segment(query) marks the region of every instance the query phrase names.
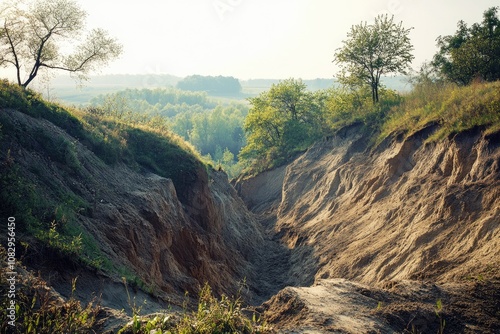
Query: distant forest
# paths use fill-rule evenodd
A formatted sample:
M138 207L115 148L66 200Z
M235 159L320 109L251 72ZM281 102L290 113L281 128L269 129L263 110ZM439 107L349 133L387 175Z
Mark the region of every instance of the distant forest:
M238 79L233 77L217 76L209 76L193 75L185 78L178 82L176 86L178 89L192 91L204 91L211 95L232 96L241 94L242 87Z
M51 99L55 98L64 102L72 104L88 104L90 100L102 94L113 93L129 88L143 89L144 88L151 89L173 87L191 91L205 91L209 95L220 97L226 97L237 100L245 100L246 98L253 97L261 93L270 89L273 84L277 84L282 80L276 79L255 79L241 80L230 77L223 77L219 76L211 77L204 77L196 75L183 78L167 74L140 74L135 75L125 74L119 75L110 75L92 76L88 82L83 86L75 90L75 81L68 76L58 76L51 80L49 85L37 87L37 90L41 91L47 99ZM221 81L233 82L233 87L225 92L221 89L224 85L219 85L217 89L206 87L202 89L181 88L192 80L193 77L210 78L227 78ZM313 91L331 88L337 85L333 77L330 79L324 78L320 78L308 80L302 80L309 90ZM386 87L392 89L399 91L409 91L409 86L405 77L400 76L383 78L383 82ZM241 87L240 93L235 93L235 88ZM208 82L204 78L202 81Z
M231 100L221 100L210 97L206 92L181 90L173 87L168 88L144 89L126 89L114 93L104 94L92 99L89 108L97 112L135 123L153 122L159 126L164 126L195 146L208 162L217 165L223 165L228 174L235 176L239 171L237 164L237 156L241 149L246 143L243 127L244 120L248 113L249 108L248 103Z

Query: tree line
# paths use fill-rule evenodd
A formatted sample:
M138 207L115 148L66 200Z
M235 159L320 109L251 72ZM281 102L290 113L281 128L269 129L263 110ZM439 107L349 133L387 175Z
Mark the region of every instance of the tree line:
M192 75L186 77L177 83L176 87L183 90L196 91L204 91L211 95L233 96L241 93L242 88L239 80L233 77L221 76L210 76Z
M222 102L208 96L206 92L199 92L185 91L171 87L166 88L148 89L128 89L118 92L99 96L91 100L90 107L93 113L99 113L139 124L143 123L172 131L193 145L205 158L208 162L214 165L220 165L232 175L236 175L239 170L237 157L241 149L246 143L246 138L243 128L243 124L249 108L247 104L239 102Z

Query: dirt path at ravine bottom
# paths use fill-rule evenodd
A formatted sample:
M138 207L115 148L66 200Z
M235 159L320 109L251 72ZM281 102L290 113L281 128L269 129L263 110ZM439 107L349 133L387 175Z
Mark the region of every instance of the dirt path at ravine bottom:
M260 304L268 299L277 293L283 288L289 285L289 279L288 274L291 266L290 261L290 251L277 242L268 239L264 244L261 250L259 264L256 268L257 276L257 282L256 286L259 290L255 291L256 298L252 302L256 304Z

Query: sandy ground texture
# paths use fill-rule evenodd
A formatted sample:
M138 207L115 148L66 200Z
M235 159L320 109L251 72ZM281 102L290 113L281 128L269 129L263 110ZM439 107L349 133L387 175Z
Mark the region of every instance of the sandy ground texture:
M438 333L442 330L446 333L500 333L500 284L489 282L473 282L457 284L439 284L410 281L391 282L386 288L380 289L343 279L329 279L319 281L311 287L291 287L285 288L263 305L260 311L264 313L269 322L278 332L285 333Z
M267 317L279 327L291 332L381 333L437 333L440 318L435 313L436 303L441 300L447 325L445 333L500 333L500 308L498 303L500 271L500 134L485 135L478 129L448 138L438 143L426 141L436 128L431 125L408 137L398 136L390 138L375 147L371 146L358 126L347 128L313 147L286 166L237 183L236 188L249 207L261 217L270 232L289 249L288 285L297 287L284 289L265 304Z

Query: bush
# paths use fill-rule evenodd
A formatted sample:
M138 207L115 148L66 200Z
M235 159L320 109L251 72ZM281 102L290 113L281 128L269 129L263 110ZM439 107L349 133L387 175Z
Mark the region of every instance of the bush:
M372 97L366 90L334 89L330 90L326 104L326 122L330 132L334 132L342 127L358 123L364 124L366 132L372 135L378 133L386 120L388 114L392 107L399 105L403 98L396 92L389 89L381 88L379 92L380 102L373 104Z

